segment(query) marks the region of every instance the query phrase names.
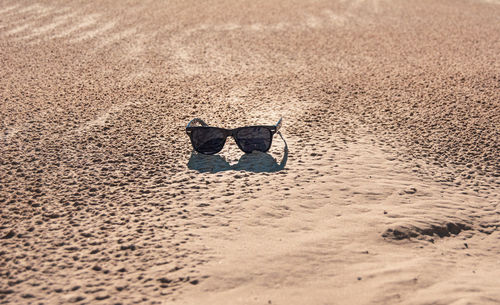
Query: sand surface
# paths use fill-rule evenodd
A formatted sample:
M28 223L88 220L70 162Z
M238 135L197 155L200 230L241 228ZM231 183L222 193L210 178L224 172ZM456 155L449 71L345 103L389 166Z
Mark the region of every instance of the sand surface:
M432 0L157 1L26 1L0 0L0 303L19 304L342 304L500 304L500 1L491 0ZM243 154L231 138L221 153L210 157L193 153L184 126L196 116L212 125L231 128L252 124L273 124L282 116L285 142L276 135L270 153Z

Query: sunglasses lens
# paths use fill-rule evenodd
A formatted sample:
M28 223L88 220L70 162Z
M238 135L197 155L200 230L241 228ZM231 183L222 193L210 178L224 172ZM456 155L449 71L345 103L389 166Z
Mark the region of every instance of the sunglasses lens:
M201 127L192 130L191 137L192 143L195 150L201 153L206 154L214 154L222 150L224 146L226 140L226 136L220 129L216 128L205 127Z
M246 127L239 130L235 136L235 140L242 150L246 153L250 153L253 151L258 151L265 152L269 150L271 144L272 138L272 134L270 130L266 128L262 127Z

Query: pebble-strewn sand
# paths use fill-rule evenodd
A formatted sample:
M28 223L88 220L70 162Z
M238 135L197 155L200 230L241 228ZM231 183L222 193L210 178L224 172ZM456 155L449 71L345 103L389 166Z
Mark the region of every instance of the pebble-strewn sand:
M0 10L0 304L133 304L500 304L500 1L435 0L171 1L1 1ZM252 124L271 124L284 117L283 134L289 147L276 135L270 153L243 154L230 138L221 154L210 156L194 154L183 127L196 116L213 125L231 128Z

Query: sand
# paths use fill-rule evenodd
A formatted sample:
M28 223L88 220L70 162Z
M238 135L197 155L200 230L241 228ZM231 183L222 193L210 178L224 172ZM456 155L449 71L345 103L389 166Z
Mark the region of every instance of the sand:
M491 0L423 1L384 0L226 1L23 1L3 0L0 9L0 304L311 304L500 304L500 56L500 2ZM194 153L183 127L195 116L214 126L232 128L253 124L273 124L282 116L284 141L275 135L270 153L243 154L231 138L219 155L205 156Z

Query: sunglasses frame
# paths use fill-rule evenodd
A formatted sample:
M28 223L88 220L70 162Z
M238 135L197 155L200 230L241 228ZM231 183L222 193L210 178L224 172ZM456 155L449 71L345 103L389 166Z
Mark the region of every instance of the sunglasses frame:
M268 129L271 133L271 137L268 149L262 152L266 152L271 148L274 134L279 133L282 123L282 118L274 125L258 125L246 126L233 129L228 129L217 127L212 127L207 124L202 120L198 118L195 118L188 123L186 127L186 132L189 137L194 150L202 154L209 155L215 154L221 151L220 150L216 152L212 153L205 153L198 150L195 146L193 140L192 131L196 129L203 128L211 128L216 129L222 132L224 136L224 143L221 149L222 150L225 145L226 141L229 136L233 138L240 149L241 150L246 153L242 148L236 138L237 133L242 129L256 127ZM195 124L198 124L202 126L191 126Z

